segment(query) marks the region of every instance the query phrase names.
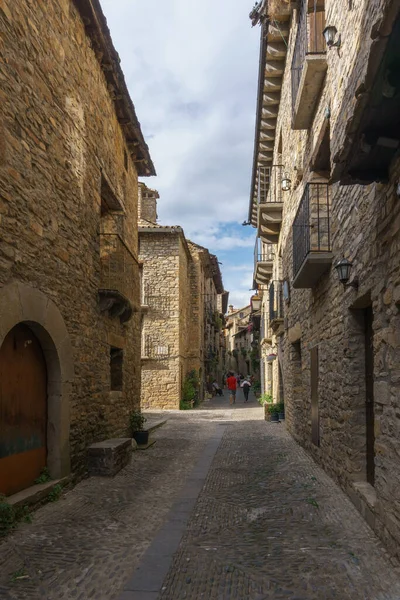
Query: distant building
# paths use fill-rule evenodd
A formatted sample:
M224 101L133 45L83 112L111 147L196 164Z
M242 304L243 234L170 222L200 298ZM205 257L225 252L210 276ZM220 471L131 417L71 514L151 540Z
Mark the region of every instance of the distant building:
M201 400L215 377L222 383L221 356L223 352L223 339L221 335L223 324L223 315L218 307L227 303L227 294L224 290L217 258L206 249L186 239L182 228L178 226L164 226L157 223L157 192L139 183L139 225L140 259L142 266L142 379L141 404L143 408L176 409L180 407L185 380L194 372L199 383L198 395Z
M259 367L258 350L254 346L254 336L251 304L236 310L231 304L228 313L226 316L225 337L226 351L225 372L232 371L247 376L253 375L257 380L259 376Z

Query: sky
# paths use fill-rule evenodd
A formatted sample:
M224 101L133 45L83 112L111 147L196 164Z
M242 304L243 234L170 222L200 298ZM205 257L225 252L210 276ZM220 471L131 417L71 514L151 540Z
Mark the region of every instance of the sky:
M251 0L101 0L115 46L121 57L121 63L132 99L157 172L157 177L142 179L148 186L159 191L158 222L167 225L182 225L187 238L207 248L219 258L225 288L230 292L230 303L237 308L248 304L251 295L255 230L240 224L247 219L253 155L260 29L252 28L248 15L255 2Z

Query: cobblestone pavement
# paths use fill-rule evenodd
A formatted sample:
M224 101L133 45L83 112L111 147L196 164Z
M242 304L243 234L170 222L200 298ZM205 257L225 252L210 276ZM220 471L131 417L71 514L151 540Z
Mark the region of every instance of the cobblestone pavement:
M57 502L49 504L34 513L32 525L25 524L0 544L0 600L112 600L116 598L165 519L187 476L193 468L208 440L221 420L229 418L229 405L225 401L228 411L189 411L168 413L168 422L151 435L158 442L148 450L134 452L131 464L112 479L93 477L82 482ZM26 578L16 579L18 575Z
M265 423L259 409L250 407L243 411L233 411L232 423L228 426L171 567L163 585L161 600L234 600L351 600L400 600L400 573L398 563L390 559L373 533L341 490L288 435L283 424Z
M158 443L145 452L135 452L131 465L113 479L92 478L84 481L57 503L47 505L36 513L32 525L23 525L0 545L0 599L116 600L160 528L168 519L170 510L210 439L222 423L226 424L225 432L170 569L162 587L161 600L232 600L332 600L400 600L400 571L397 563L389 558L374 535L342 492L287 434L284 425L266 423L260 408L253 403L243 404L240 396L232 409L225 398L205 403L201 410L170 414L167 424L153 434ZM14 580L17 573L28 578Z

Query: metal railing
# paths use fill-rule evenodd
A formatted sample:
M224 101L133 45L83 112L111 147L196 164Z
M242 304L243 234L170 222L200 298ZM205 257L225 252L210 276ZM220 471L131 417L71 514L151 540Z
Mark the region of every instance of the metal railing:
M261 262L272 261L274 260L274 245L265 243L257 236L254 249L254 269L256 269L257 263Z
M325 13L323 0L301 0L301 4L299 14L298 28L292 61L291 71L292 75L292 112L294 112L304 64L307 55L327 54L323 35L323 31L325 27Z
M271 167L259 167L258 172L258 204L271 203L278 203L282 202L282 179L283 165L274 165Z
M311 252L331 252L330 213L329 186L327 183L308 183L305 188L302 198L293 223L293 269L294 277L296 276L307 255Z
M269 318L270 324L277 319L283 319L284 315L283 293L282 288L282 281L275 281L270 284L269 289Z
M100 263L101 267L100 276L100 289L117 292L122 295L130 301L133 301L134 279L135 275L136 259L127 246L119 234L111 233L100 233Z
M166 359L170 357L170 346L163 339L156 336L147 333L144 337L144 342L142 352L144 358L150 358L156 360L162 360Z

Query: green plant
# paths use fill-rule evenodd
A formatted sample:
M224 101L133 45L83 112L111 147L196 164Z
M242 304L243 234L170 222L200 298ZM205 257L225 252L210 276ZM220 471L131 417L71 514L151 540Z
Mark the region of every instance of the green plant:
M24 579L28 579L29 577L26 572L24 566L13 573L11 577L11 582L14 583L19 580Z
M191 408L198 403L198 399L199 379L197 372L195 370L191 370L186 376L182 388L182 394L180 404L180 410L187 410Z
M277 402L277 406L279 407L279 413L284 413L284 402L280 402L278 404Z
M181 398L180 403L180 410L189 410L193 408L192 403L187 403L189 402L183 401Z
M58 484L56 484L52 489L48 495L48 499L50 502L54 502L58 500L60 498L62 491L62 486Z
M261 384L259 380L255 380L253 383L253 391L256 396L260 396L259 395L261 392Z
M41 484L46 483L51 480L50 474L47 467L44 467L41 471L39 477L33 482L36 484Z
M280 411L279 412L279 408L278 404L268 404L266 409L269 415L278 415Z
M0 536L5 535L9 530L15 526L16 518L16 512L14 507L7 502L4 495L0 495Z
M241 350L241 354L245 359L247 355L247 349L243 347L239 350Z
M319 505L317 501L313 498L309 498L306 500L307 502L308 503L316 508L319 508Z
M219 313L215 311L214 316L214 321L215 327L219 330L221 330L223 326L223 321Z
M147 420L141 412L142 411L134 411L130 413L129 420L129 424L131 432L142 431L144 426L144 424Z
M267 404L272 404L273 402L273 398L271 394L269 394L263 393L258 399L258 401L261 406L265 406Z

